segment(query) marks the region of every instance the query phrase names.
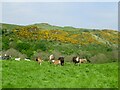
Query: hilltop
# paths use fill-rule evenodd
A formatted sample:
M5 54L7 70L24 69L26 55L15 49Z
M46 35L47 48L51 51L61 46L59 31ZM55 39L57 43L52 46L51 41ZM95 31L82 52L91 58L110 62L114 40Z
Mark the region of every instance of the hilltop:
M42 55L45 60L48 58L49 54L53 53L57 55L55 56L63 55L67 57L67 61L70 61L69 58L75 55L78 55L83 58L87 58L92 60L94 62L108 62L116 61L118 57L117 58L118 40L118 34L119 32L114 30L110 30L104 29L105 30L92 29L76 28L69 26L62 27L58 26L54 26L47 23L41 23L23 26L19 25L7 24L4 23L0 29L2 32L0 35L2 35L2 49L4 52L5 53L11 54L12 51L19 53L19 56L23 57L27 57L34 58L35 56ZM97 61L97 58L99 58L101 59ZM16 55L12 55L16 57L18 56ZM115 55L112 57L110 56ZM105 59L107 60L102 60Z

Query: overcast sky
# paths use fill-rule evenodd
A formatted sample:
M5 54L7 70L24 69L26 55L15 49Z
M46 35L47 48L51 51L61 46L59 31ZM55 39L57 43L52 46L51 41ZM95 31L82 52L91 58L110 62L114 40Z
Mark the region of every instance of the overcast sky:
M106 29L113 29L117 30L118 28L118 2L3 2L2 5L2 22L5 23L17 24L24 25L32 24L37 23L48 23L52 25L63 26L71 26L79 28L87 28Z

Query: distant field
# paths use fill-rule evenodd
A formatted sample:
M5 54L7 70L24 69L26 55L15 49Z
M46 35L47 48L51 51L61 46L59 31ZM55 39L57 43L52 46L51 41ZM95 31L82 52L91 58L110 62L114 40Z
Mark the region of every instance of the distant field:
M2 62L2 88L117 88L118 86L118 64L116 63L97 64L81 64L80 66L76 66L72 63L69 62L65 63L65 66L57 66L51 65L47 62L43 62L41 66L36 62L34 61L29 61L31 62L25 61L16 61L12 60L8 61L3 61L1 59L0 63Z

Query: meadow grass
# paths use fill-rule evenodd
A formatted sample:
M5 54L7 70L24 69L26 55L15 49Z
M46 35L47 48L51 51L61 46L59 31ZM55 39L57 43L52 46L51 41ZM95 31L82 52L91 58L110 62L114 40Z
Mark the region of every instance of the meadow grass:
M69 62L66 62L64 66L57 66L50 64L46 61L43 62L41 66L36 62L34 61L29 61L31 62L25 61L13 61L15 60L3 61L1 59L0 63L2 63L2 88L118 88L118 64L116 63L97 64L82 64L79 66Z

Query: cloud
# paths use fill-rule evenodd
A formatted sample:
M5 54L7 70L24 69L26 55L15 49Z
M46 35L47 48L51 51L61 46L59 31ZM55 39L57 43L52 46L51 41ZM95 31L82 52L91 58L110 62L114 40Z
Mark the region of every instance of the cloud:
M50 23L50 24L63 26L67 25L68 26L80 27L91 28L110 28L117 29L117 14L118 16L117 9L117 3L81 3L75 2L77 3L64 3L60 2L62 3L53 2L55 3L41 2L37 3L29 2L23 2L19 3L15 2L10 3L8 2L4 2L3 5L3 9L2 7L3 13L3 22L18 24L24 24L24 25L28 24L46 22Z

